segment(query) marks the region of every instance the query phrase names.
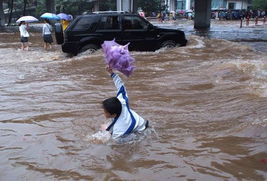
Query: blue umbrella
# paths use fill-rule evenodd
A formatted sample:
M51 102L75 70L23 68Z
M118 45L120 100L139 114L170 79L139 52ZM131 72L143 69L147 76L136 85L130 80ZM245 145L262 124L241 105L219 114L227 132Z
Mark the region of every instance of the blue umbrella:
M56 15L62 20L64 20L71 21L73 19L72 15L68 15L64 13L60 13Z
M60 20L60 16L59 18L56 14L50 13L45 13L40 16L40 17L44 19L55 20Z

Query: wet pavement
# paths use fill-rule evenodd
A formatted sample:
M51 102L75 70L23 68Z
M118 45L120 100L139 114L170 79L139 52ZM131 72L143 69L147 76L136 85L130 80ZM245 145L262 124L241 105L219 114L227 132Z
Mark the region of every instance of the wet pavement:
M195 22L186 20L180 19L182 20L171 21L167 21L163 23L161 23L158 21L152 21L153 24L159 26L167 28L177 28L183 30L186 34L187 36L192 34L194 35L203 36L209 38L223 39L236 42L241 42L239 43L251 46L257 50L267 52L267 22L266 24L260 23L257 25L251 23L249 26L245 26L244 23L242 28L240 28L240 21L227 21L211 20L211 25L209 30L205 31L197 31L194 27L194 23Z

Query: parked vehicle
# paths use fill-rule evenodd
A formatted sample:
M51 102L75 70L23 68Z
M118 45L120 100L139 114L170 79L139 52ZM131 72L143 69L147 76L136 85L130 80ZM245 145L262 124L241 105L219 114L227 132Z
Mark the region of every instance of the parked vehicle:
M111 40L115 39L116 42L123 45L130 42L129 46L129 50L142 51L154 51L162 47L166 47L185 46L187 42L184 32L179 30L173 29L165 29L157 27L153 25L145 19L137 14L133 14L122 12L109 12L96 12L86 15L82 15L76 18L69 26L64 32L64 41L62 47L63 52L71 54L76 55L81 52L88 51L92 53L98 49L101 48L101 44L106 40ZM57 31L56 36L61 34ZM60 28L56 28L57 30L61 30Z

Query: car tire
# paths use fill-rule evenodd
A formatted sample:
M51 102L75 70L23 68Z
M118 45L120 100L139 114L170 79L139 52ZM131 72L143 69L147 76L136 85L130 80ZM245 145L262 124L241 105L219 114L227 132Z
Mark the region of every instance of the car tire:
M61 23L56 23L55 26L55 35L57 44L63 44L64 43L64 39L63 30Z
M90 54L92 54L100 48L94 44L86 44L88 45L84 45L80 50L79 53L85 52L86 51Z
M161 48L173 48L177 46L175 45L177 45L175 41L171 40L167 40L163 42L162 41Z

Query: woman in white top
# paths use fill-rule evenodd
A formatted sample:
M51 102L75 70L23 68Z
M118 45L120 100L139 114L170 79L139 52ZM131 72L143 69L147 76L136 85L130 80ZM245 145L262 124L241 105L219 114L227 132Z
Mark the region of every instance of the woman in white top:
M21 49L23 50L27 50L28 52L29 48L28 41L29 34L27 30L28 29L28 25L26 25L25 21L21 21L19 25L20 36L21 40L20 38L21 44Z
M53 38L52 37L52 25L51 27L50 23L48 19L43 20L45 21L45 25L44 23L42 30L42 34L44 42L44 48L46 51L49 47L50 50L52 47Z

